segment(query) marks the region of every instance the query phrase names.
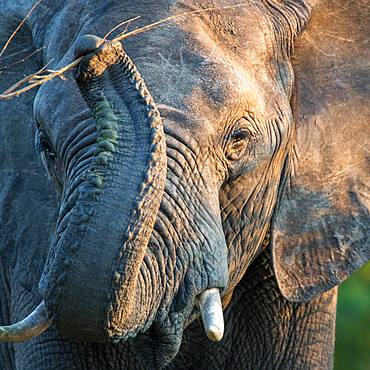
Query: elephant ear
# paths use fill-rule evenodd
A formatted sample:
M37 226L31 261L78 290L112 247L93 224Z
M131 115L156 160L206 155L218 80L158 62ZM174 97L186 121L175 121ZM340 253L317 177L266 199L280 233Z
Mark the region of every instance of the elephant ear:
M370 141L370 0L337 1L323 1L313 9L311 20L307 28L296 42L294 56L292 61L296 79L292 105L296 126L295 146L288 166L290 174L285 182L272 224L272 237L274 268L281 292L288 299L294 301L306 301L318 293L326 291L343 281L355 270L367 262L370 256L369 239L370 232L369 203L370 167L369 163Z
M0 100L0 238L0 257L13 266L17 258L20 262L24 257L34 265L33 271L38 271L43 267L34 256L39 256L45 253L54 223L57 204L55 192L51 183L48 179L34 147L35 125L33 117L33 103L36 91L32 90L28 92L10 100ZM36 50L33 43L32 32L26 21L10 41L0 58L0 93L21 80L26 76L40 69L37 59L42 52ZM0 6L0 51L2 49L22 20L24 16L7 9L7 4ZM23 281L22 289L26 288ZM30 275L30 282L34 278Z

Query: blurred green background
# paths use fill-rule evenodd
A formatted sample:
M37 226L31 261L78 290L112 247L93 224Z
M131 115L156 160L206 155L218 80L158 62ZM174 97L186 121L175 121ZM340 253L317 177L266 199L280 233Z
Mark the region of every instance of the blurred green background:
M370 370L370 263L369 263L355 273L340 286L338 300L337 319L336 338L335 361L334 370Z

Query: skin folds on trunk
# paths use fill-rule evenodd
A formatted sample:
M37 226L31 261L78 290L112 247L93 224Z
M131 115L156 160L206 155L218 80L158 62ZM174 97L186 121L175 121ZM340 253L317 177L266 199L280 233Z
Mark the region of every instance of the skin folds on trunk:
M91 160L85 170L78 172L78 177L66 179L62 207L56 235L53 260L44 274L44 291L46 306L60 332L71 338L99 341L116 340L134 335L141 329L145 329L150 323L143 310L137 309L145 302L154 302L140 292L154 292L139 286L144 282L138 278L161 199L166 173L165 141L159 114L141 77L119 43L106 43L102 47L86 56L79 67L77 81L82 94L93 114L96 121L97 141L88 149L94 151ZM150 307L150 311L155 313L156 307ZM65 226L60 230L62 222Z

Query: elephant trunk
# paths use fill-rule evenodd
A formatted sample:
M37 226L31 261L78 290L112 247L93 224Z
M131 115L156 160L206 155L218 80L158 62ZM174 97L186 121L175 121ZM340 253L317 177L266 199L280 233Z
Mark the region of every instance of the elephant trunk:
M132 336L149 325L147 314L149 308L142 309L143 302L154 302L151 298L142 295L155 293L144 285L151 283L140 277L140 272L161 200L166 174L165 140L160 116L141 77L119 43L107 43L85 56L79 67L77 80L81 93L93 114L97 129L97 139L88 150L92 154L87 167L77 160L73 164L74 170L66 172L74 174L66 181L62 206L55 237L53 257L49 257L49 265L44 273L45 284L43 288L47 309L61 334L71 338L92 341L118 340Z

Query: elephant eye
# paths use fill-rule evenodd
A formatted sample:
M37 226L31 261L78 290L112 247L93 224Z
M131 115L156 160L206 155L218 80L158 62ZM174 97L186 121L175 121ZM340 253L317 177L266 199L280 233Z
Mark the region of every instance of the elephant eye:
M229 160L234 161L239 159L247 145L249 141L250 137L250 133L248 130L244 129L238 129L232 133L229 139L229 144L226 151L226 158Z
M50 161L55 162L55 155L48 140L41 129L39 128L38 128L35 135L35 147L37 152L38 152L47 171L49 170L47 164L47 160L52 160Z
M44 133L39 126L36 131L35 138L35 148L38 153L47 173L49 177L53 179L58 186L59 189L61 187L59 179L57 175L57 159L53 149Z

